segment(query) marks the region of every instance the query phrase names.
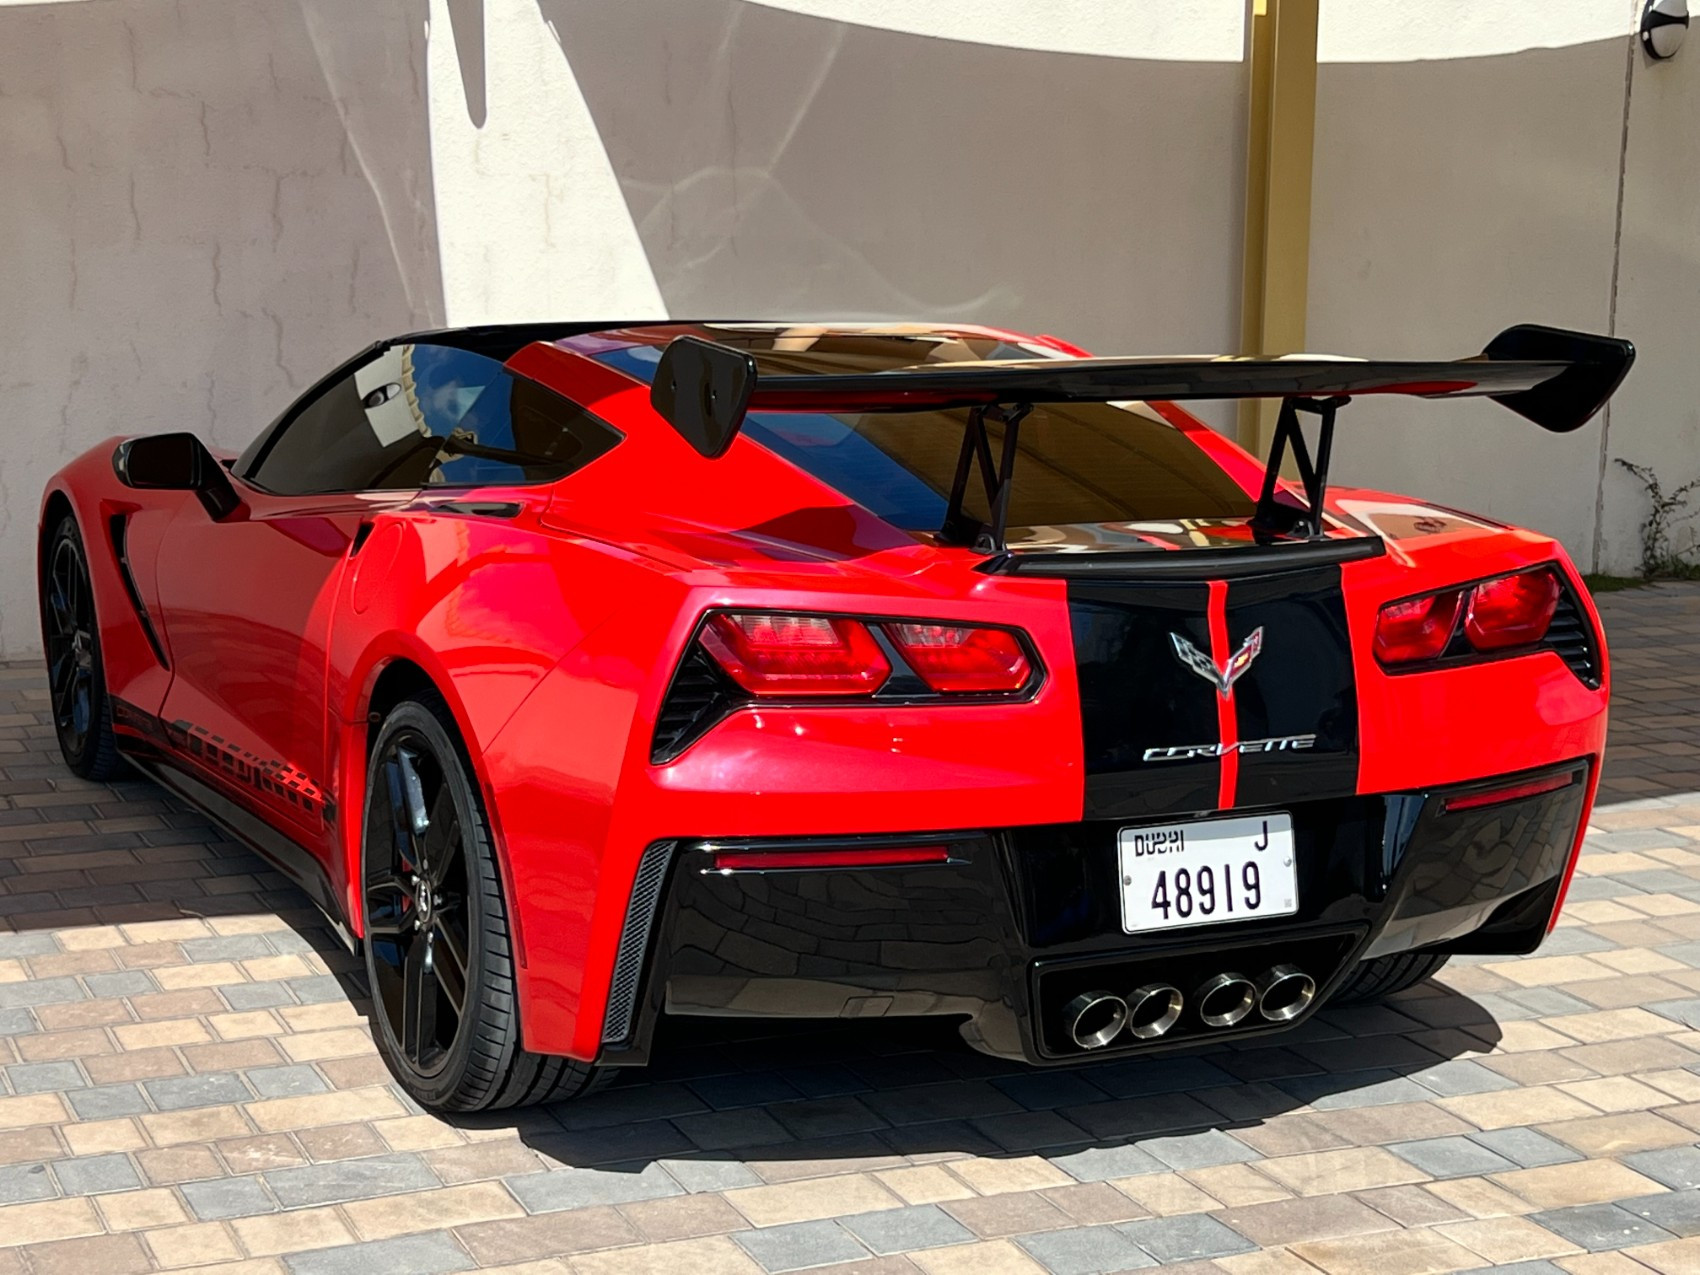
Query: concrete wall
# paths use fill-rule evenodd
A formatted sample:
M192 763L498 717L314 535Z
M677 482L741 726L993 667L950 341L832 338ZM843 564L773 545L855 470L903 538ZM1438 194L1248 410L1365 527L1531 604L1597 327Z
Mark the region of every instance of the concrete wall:
M0 657L38 648L30 544L41 483L65 459L112 433L190 428L227 447L241 446L312 377L375 336L431 324L578 316L881 316L975 320L1056 331L1104 348L1230 348L1235 331L1243 168L1243 0L1153 0L1130 19L1093 0L869 0L65 0L44 4L0 3L0 378L9 414L0 427Z
M1612 461L1620 456L1654 465L1670 486L1700 475L1700 367L1688 352L1700 314L1700 48L1691 45L1669 64L1648 62L1632 35L1639 7L1628 0L1554 0L1542 5L1483 6L1474 0L1356 0L1322 7L1308 345L1315 349L1414 356L1467 354L1511 322L1536 321L1619 333L1638 343L1639 362L1608 413L1574 435L1551 436L1491 405L1382 400L1355 404L1343 432L1335 470L1345 480L1417 493L1555 534L1585 569L1634 570L1647 503L1637 483Z

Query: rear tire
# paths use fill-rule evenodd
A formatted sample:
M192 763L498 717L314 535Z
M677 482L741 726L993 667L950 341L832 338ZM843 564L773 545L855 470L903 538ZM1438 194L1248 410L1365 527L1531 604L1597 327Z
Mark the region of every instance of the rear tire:
M104 781L116 775L122 766L112 722L111 702L106 690L100 640L86 551L74 515L65 514L46 543L40 566L39 599L50 694L50 708L62 757L74 774L91 781Z
M1405 990L1434 975L1446 964L1449 956L1418 951L1377 958L1362 962L1330 1000L1332 1005L1345 1006L1375 1002Z
M530 1053L522 1047L509 920L488 823L449 709L435 692L423 692L393 709L380 728L371 753L362 841L361 885L366 918L365 963L373 1001L374 1038L401 1086L424 1107L442 1111L477 1111L568 1099L600 1087L613 1073L572 1059Z

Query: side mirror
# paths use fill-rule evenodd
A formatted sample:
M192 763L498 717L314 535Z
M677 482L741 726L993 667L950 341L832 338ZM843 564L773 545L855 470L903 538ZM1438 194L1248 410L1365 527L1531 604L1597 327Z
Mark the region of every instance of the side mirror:
M134 489L194 491L213 518L221 518L234 511L239 502L224 469L195 435L184 431L136 438L121 443L114 453L112 461L115 473L121 483Z

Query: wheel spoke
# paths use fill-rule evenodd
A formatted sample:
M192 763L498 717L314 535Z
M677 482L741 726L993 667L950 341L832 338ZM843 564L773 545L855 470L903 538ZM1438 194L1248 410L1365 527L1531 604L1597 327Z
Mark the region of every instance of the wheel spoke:
M73 719L79 675L74 659L70 661L69 669L55 695L55 708L56 720L62 723L70 723Z
M395 754L397 767L401 781L403 804L398 810L399 820L405 828L414 865L423 873L428 869L427 847L425 838L430 822L430 815L424 795L416 757L406 749L398 747Z
M460 820L447 795L446 783L437 803L437 807L448 806L448 810L439 818L434 807L432 826L427 842L429 870L427 876L434 887L442 888L463 852Z
M462 926L462 919L457 910L439 917L435 925L435 940L433 944L433 966L441 988L458 1016L464 1015L469 978L466 935Z
M432 933L428 930L421 941L414 942L408 951L404 965L404 987L401 1040L404 1050L413 1061L423 1065L435 1050L437 1038L436 1015L439 988L434 967Z
M401 939L404 934L412 931L412 919L410 913L411 893L406 883L392 872L368 884L367 931L369 936L393 941ZM380 907L377 901L389 895L391 900Z

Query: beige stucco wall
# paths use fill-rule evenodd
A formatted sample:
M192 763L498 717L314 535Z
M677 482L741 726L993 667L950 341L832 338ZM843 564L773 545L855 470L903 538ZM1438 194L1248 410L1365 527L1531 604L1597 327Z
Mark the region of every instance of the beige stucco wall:
M9 415L0 424L0 656L38 648L30 551L41 484L66 459L110 434L188 428L230 448L245 442L315 376L374 337L436 323L590 316L880 316L979 320L1055 331L1104 348L1228 348L1235 330L1244 109L1241 0L1159 0L1126 21L1088 0L874 0L358 0L0 0L0 375Z
M318 373L374 336L433 324L544 317L685 315L958 318L1057 332L1104 351L1228 350L1235 346L1244 159L1244 0L0 0L0 656L35 650L31 558L36 502L45 476L74 453L113 433L189 428L239 447ZM1476 0L1324 0L1311 279L1311 347L1369 354L1463 354L1523 318L1603 329L1611 323L1638 341L1644 357L1611 417L1604 454L1652 461L1674 482L1700 473L1700 366L1685 350L1700 307L1700 47L1661 67L1631 55L1632 0L1555 0L1543 6L1481 6ZM1557 440L1486 405L1369 402L1353 409L1337 469L1342 477L1432 496L1559 534L1586 566L1630 567L1643 504L1625 474L1602 469L1602 423Z
M1467 354L1511 322L1535 321L1619 333L1638 343L1640 360L1607 414L1575 434L1554 437L1490 405L1368 400L1352 407L1335 464L1340 479L1408 491L1559 536L1584 569L1633 571L1646 501L1637 484L1611 461L1620 456L1652 463L1672 484L1700 475L1700 364L1688 354L1700 311L1700 53L1693 42L1669 64L1648 61L1632 37L1639 6L1626 0L1555 0L1540 6L1484 6L1473 0L1357 0L1322 7L1308 344L1317 349L1414 356Z

